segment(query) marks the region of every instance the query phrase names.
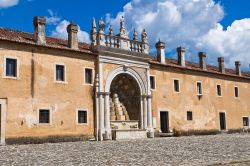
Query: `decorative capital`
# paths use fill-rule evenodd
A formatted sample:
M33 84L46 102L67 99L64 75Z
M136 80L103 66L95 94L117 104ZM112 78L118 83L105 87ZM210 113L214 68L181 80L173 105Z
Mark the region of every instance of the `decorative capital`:
M129 66L125 65L123 67L124 72L126 72L128 70Z

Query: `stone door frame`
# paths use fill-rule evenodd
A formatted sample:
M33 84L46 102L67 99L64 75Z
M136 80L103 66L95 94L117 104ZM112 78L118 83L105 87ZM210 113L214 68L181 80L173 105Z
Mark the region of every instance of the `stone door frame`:
M149 70L145 68L146 72L146 77L147 79L143 81L143 79L141 75L132 68L124 65L118 67L110 72L107 76L105 83L104 90L102 91L101 85L100 85L97 98L96 100L99 105L98 109L99 115L96 117L99 117L98 124L99 129L98 130L98 140L109 139L111 139L110 117L110 103L109 105L110 97L110 87L112 82L114 78L120 74L127 74L134 78L136 82L137 82L140 89L141 100L140 119L140 129L142 129L146 130L150 133L148 137L153 137L152 132L153 134L152 120L152 116L151 95L149 79ZM103 74L100 74L100 80L104 79L102 78Z
M7 104L7 100L5 99L0 99L1 111L1 134L0 143L1 145L5 145L5 137L6 121L6 116Z

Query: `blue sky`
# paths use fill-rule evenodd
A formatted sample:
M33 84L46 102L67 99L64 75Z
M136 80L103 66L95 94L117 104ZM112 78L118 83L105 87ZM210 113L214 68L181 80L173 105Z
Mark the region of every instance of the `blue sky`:
M135 28L140 32L142 28L146 28L148 32L151 45L151 52L154 52L154 43L160 38L167 43L167 51L170 57L175 57L175 47L182 45L187 48L187 55L188 59L196 61L198 56L194 55L199 51L203 51L207 52L209 62L216 65L218 56L225 56L227 65L232 67L235 60L239 60L243 61L242 65L245 70L249 70L250 56L250 47L248 43L250 42L250 11L249 13L250 4L250 0L107 0L109 1L97 0L86 1L78 0L71 0L69 1L63 0L0 0L0 26L23 31L33 32L33 27L32 20L34 16L46 16L50 22L47 26L47 35L56 37L65 38L66 34L65 27L68 22L72 20L80 26L82 32L80 36L80 40L89 41L88 36L91 26L92 17L98 19L102 17L107 22L111 22L117 30L121 15L125 16L128 31L130 32Z

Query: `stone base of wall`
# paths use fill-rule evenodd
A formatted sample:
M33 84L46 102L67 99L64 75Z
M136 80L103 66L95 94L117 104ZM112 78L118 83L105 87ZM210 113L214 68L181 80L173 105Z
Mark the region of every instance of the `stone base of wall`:
M177 137L180 136L184 136L199 135L213 135L221 133L219 132L221 131L215 129L213 130L189 130L185 131L179 130L173 130L173 136Z
M250 128L241 128L239 129L230 129L226 132L229 134L238 133L250 133Z
M68 135L64 136L54 135L55 136L39 137L26 137L10 138L6 138L6 144L35 144L50 143L67 142L85 141L89 140L89 139L93 138L93 136L83 135Z
M179 136L183 136L200 135L213 135L221 133L225 133L229 134L236 133L250 133L250 128L244 129L246 128L242 128L238 129L229 129L224 131L216 130L217 129L209 130L189 130L185 131L179 130L173 130L173 136L177 137Z

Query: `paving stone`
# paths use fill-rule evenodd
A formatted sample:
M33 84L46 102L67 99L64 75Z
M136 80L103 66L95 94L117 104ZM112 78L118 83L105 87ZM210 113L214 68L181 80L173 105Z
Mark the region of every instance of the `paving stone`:
M224 135L204 136L176 137L166 138L160 138L137 140L107 141L101 142L78 142L56 143L22 145L14 145L0 146L0 165L63 165L67 166L76 165L159 165L222 165L222 164L231 166L246 165L250 165L250 134L222 134Z

